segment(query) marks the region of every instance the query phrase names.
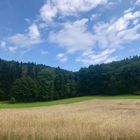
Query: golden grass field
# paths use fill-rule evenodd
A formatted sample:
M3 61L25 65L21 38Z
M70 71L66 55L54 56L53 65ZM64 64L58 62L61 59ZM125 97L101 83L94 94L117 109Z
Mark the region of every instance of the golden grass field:
M140 100L127 100L121 99L123 100L93 100L70 104L64 105L60 105L48 107L43 107L23 109L0 109L0 140L140 140Z

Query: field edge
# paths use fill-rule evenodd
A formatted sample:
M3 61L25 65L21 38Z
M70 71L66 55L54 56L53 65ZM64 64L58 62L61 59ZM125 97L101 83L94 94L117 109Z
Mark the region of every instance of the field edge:
M69 104L79 102L90 100L100 99L101 100L109 100L113 99L111 100L124 99L140 99L140 95L119 95L115 96L87 96L79 97L64 99L57 100L53 101L41 102L23 103L10 104L7 102L0 102L0 109L4 109L25 108L39 107L57 105L65 104Z

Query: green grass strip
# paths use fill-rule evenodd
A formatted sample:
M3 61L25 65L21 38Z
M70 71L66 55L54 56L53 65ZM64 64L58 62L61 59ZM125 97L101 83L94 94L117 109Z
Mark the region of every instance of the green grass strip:
M140 99L140 96L126 95L120 95L118 96L88 96L80 97L65 99L52 101L42 102L38 102L26 103L22 103L10 104L7 102L0 102L0 109L4 109L8 108L6 109L10 108L8 109L13 108L28 108L35 107L50 106L54 105L67 104L74 103L83 101L96 99L103 100L109 100L114 99L112 100L121 99Z

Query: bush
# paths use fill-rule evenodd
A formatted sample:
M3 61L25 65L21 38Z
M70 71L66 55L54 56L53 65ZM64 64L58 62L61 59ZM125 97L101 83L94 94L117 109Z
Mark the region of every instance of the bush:
M16 102L15 98L13 97L11 97L10 102L10 104L15 104Z
M140 95L140 91L136 91L135 90L134 95Z

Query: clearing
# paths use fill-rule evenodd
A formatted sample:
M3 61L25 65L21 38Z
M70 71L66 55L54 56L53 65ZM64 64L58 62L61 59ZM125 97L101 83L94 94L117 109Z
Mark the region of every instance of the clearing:
M47 107L28 108L18 109L0 109L0 140L140 140L140 99L127 99L131 97L129 96L126 100L118 97L114 97L114 99L107 99L107 97L102 99L98 99L90 100L88 96L88 100L76 103L70 104L64 104ZM79 97L75 100L79 101ZM59 102L64 101L63 99ZM64 102L69 103L71 102Z

